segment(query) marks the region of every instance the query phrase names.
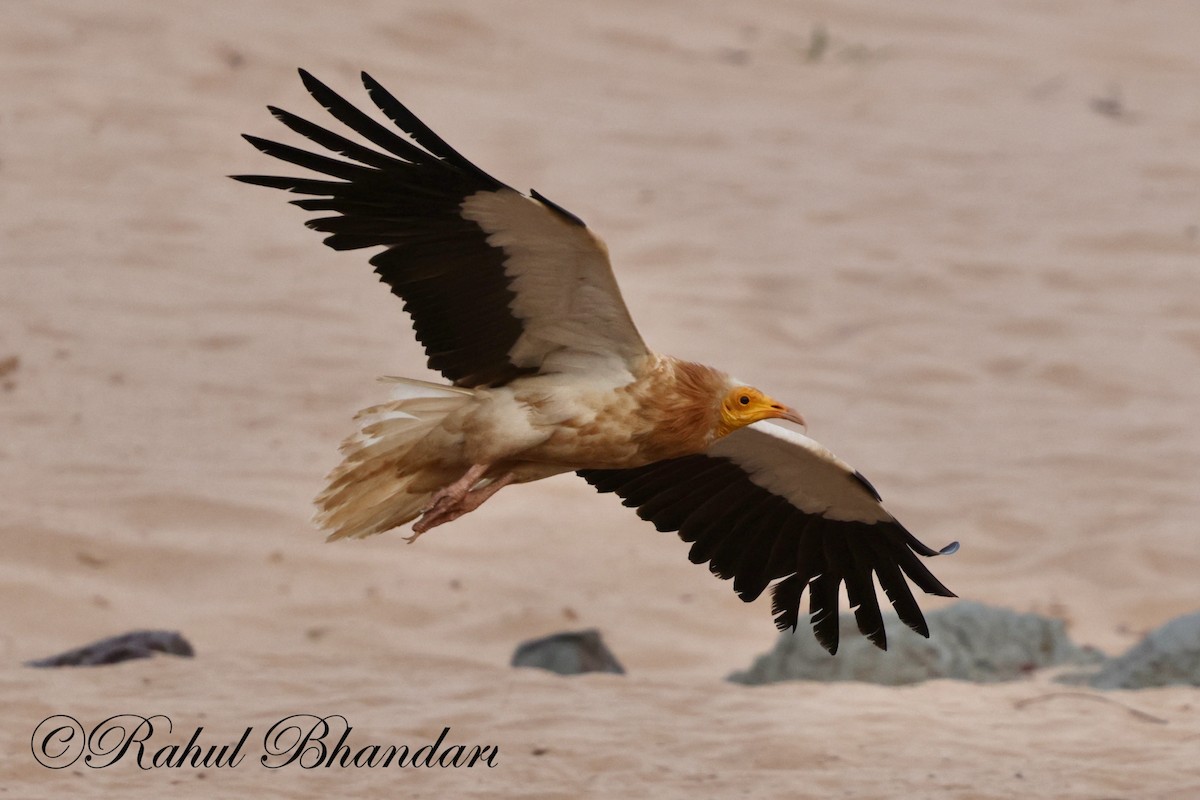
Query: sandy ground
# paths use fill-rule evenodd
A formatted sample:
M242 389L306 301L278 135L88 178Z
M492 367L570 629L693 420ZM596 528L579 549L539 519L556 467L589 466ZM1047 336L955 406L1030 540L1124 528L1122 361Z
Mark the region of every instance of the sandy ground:
M399 304L375 282L361 254L332 254L276 192L234 184L224 174L271 170L238 133L279 134L266 103L321 116L294 74L300 65L357 98L357 70L368 69L469 157L516 187L536 187L606 236L633 316L656 349L721 365L804 410L815 436L870 476L899 518L930 545L961 539L962 552L935 565L962 597L1065 617L1076 640L1120 653L1148 629L1199 606L1200 427L1200 15L1193 2L719 2L685 4L504 2L60 2L0 5L0 645L0 794L11 797L511 797L1198 798L1200 790L1200 694L1191 688L1099 694L1036 680L990 688L942 681L905 689L800 683L748 689L721 680L775 641L767 602L747 606L684 556L687 547L570 476L503 492L483 510L408 547L397 535L329 546L309 524L310 504L356 409L381 397L376 374L428 375ZM42 768L29 743L44 717L68 713L88 725L124 713L171 716L177 744L199 725L206 743L231 742L252 726L245 762L227 769ZM271 723L297 713L345 715L355 744L428 744L447 725L455 742L500 746L494 769L268 769L258 761ZM630 674L569 679L505 666L517 641L586 625L600 627ZM199 654L88 670L32 671L22 661L136 627L180 629Z

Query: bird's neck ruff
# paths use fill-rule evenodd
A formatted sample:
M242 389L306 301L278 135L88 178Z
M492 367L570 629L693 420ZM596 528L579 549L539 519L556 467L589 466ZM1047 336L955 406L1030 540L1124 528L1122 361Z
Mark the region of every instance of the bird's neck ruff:
M701 452L721 434L720 402L730 383L729 377L722 372L704 365L667 357L664 368L652 383L644 404L655 420L654 441L663 451L678 455Z

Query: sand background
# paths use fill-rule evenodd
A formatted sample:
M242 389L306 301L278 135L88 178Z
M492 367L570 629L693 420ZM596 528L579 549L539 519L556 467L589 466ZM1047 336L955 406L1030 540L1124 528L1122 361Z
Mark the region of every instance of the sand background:
M748 689L721 680L775 641L767 601L748 606L685 557L687 547L570 476L502 492L483 510L408 546L396 535L330 546L309 526L310 505L355 410L383 396L376 374L429 375L397 301L375 282L362 254L328 252L279 193L229 182L225 174L272 170L237 134L286 135L262 108L269 102L323 121L294 74L301 65L358 101L357 70L367 69L467 156L515 187L534 187L581 216L607 240L633 317L656 349L721 365L802 409L813 435L870 476L900 520L934 547L958 538L963 551L934 565L961 597L1064 617L1075 639L1118 654L1147 630L1199 606L1200 338L1200 10L1191 2L747 2L493 2L11 2L0 5L0 365L0 794L12 797L622 797L1191 798L1200 796L1200 693L1186 688L1098 694L1036 680L988 687L941 681L905 689L800 683ZM55 712L92 724L114 713L170 714L179 732L203 725L214 743L295 713L345 714L359 743L426 743L448 724L459 741L500 745L500 767L488 770L265 770L252 755L236 770L43 769L29 754L34 726ZM133 628L180 629L198 648L195 660L161 659L93 670L31 671L20 662ZM589 625L600 628L630 675L565 678L506 666L520 639Z

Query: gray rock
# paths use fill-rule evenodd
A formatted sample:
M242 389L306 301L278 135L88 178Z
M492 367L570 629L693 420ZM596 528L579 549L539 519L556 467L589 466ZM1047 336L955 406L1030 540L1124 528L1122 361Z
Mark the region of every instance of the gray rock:
M147 658L158 652L187 657L194 657L194 650L188 641L177 632L169 631L135 631L96 641L84 646L41 659L26 662L25 666L36 667L92 666L113 664L129 660Z
M547 670L564 675L571 675L592 672L625 673L624 669L605 645L599 632L595 628L582 631L561 633L525 642L518 646L510 663L515 667L533 667Z
M1132 689L1173 685L1185 685L1200 686L1200 611L1171 620L1148 634L1140 642L1123 655L1109 660L1087 681L1093 687L1104 689Z
M1019 679L1040 668L1068 664L1092 664L1103 658L1097 651L1081 648L1070 641L1060 620L965 601L926 615L931 637L927 640L909 629L893 614L885 616L889 650L884 653L859 635L852 614L843 614L840 620L842 645L837 656L830 656L807 630L782 633L772 651L758 658L748 670L729 675L730 681L751 685L790 680L836 681L859 681L890 685L911 684L933 679L946 678L988 683Z

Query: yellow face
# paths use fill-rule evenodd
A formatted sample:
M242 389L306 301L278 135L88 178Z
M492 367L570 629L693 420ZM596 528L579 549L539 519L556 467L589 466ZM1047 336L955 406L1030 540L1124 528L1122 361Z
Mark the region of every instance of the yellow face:
M723 399L720 408L720 421L717 432L718 437L726 435L740 428L761 420L774 418L785 419L806 427L804 419L796 410L776 401L753 387L739 386L729 391Z

